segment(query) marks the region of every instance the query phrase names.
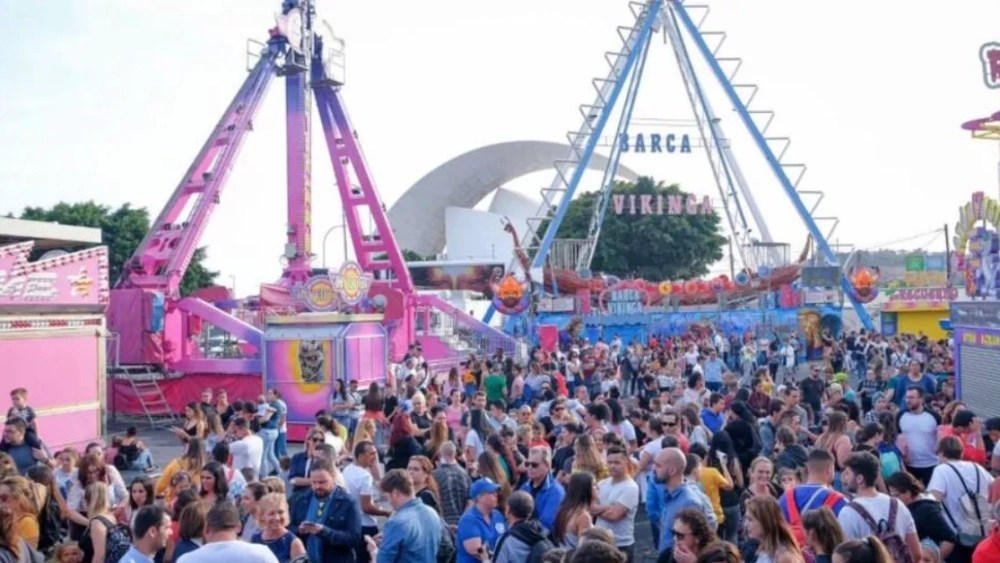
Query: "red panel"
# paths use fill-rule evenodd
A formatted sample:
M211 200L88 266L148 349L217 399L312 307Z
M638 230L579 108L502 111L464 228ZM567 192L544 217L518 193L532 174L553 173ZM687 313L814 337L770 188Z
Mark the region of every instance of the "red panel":
M262 392L262 383L260 374L249 375L189 374L178 378L160 380L160 386L168 403L175 412L181 412L185 404L200 400L201 393L205 388L218 389L226 389L230 402L237 400L255 400ZM124 414L141 415L143 411L128 381L116 378L108 388L110 408L113 412Z

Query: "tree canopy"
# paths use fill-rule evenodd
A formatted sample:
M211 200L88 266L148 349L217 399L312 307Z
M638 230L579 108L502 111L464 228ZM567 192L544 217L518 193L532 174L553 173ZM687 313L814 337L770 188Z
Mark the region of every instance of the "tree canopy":
M623 277L634 276L648 280L673 280L694 279L707 275L710 266L724 257L723 249L728 240L719 233L720 219L717 213L701 215L646 215L616 214L611 202L605 216L593 261L591 265L592 270ZM571 202L557 234L558 239L586 239L595 204L599 201L597 191L582 195ZM676 185L665 185L647 177L642 177L635 183L618 182L613 193L627 196L644 194L670 196L689 196Z
M148 212L145 208L132 208L127 202L116 209L90 201L78 203L69 203L61 202L50 208L32 207L25 208L20 215L20 219L51 222L67 225L97 228L101 229L103 243L109 247L109 275L112 285L118 280L125 262L130 259L150 227L150 220ZM207 269L203 263L206 256L206 249L202 247L196 250L181 284L181 294L186 295L197 289L214 285L218 272Z

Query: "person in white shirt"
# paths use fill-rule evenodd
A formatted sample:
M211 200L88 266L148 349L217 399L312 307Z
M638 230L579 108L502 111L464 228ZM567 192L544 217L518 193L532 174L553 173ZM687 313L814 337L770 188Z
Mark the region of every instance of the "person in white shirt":
M361 531L363 536L375 536L379 534L377 518L390 516L392 511L384 509L378 506L375 501L381 497L377 484L381 479L381 472L378 462L377 450L372 442L360 441L354 448L354 460L341 471L346 484L346 489L349 495L357 499L361 510ZM369 554L365 548L365 553L361 553L361 546L357 546L356 553L357 561L368 561Z
M907 470L927 486L935 467L938 463L937 448L937 433L941 420L937 413L925 408L924 404L925 390L918 387L910 387L905 394L905 405L907 410L898 416L898 427L900 435L905 439L906 446L905 450L906 454L905 464Z
M234 418L232 423L233 433L238 439L230 444L230 452L232 456L232 467L237 470L248 468L254 469L255 475L259 475L264 451L263 440L252 432L245 418Z
M959 525L963 518L963 500L970 494L988 499L990 486L993 480L989 472L977 463L962 460L964 447L960 439L954 436L949 436L942 439L938 446L940 465L934 468L927 490L943 504L945 519L955 532L967 533L959 529ZM980 536L985 538L990 532L989 520L991 516L988 503L982 503L980 521L981 525ZM955 545L956 549L962 549L961 545Z
M236 507L228 502L221 502L213 505L206 516L206 520L203 546L178 558L177 563L217 563L223 561L246 563L278 563L278 559L266 545L248 543L237 539L241 525L240 516Z
M629 463L626 451L618 446L611 446L607 452L607 464L610 476L598 482L598 499L599 505L591 508L591 513L597 517L597 526L607 529L613 533L617 547L630 561L634 560L635 540L635 518L639 503L639 486L628 474Z
M884 522L889 526L893 526L896 534L904 540L912 555L914 561L920 561L921 551L920 542L912 515L904 503L898 499L879 492L874 487L880 475L880 461L873 454L866 452L859 452L851 455L845 463L841 475L842 482L845 490L855 495L852 501L844 506L838 514L838 519L846 539L864 539L871 535L878 535L878 530L872 528L869 520L879 523ZM896 512L894 521L890 521L890 512L894 503Z

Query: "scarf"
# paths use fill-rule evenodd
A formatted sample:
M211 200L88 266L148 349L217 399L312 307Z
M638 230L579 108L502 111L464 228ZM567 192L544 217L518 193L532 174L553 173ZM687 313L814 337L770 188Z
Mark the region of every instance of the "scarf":
M320 504L320 500L313 493L307 514L307 521L322 525L326 517L326 511L329 507L332 495L326 497L323 501L323 506L321 511ZM319 534L310 534L307 539L306 544L306 550L309 557L310 561L323 561L323 541Z

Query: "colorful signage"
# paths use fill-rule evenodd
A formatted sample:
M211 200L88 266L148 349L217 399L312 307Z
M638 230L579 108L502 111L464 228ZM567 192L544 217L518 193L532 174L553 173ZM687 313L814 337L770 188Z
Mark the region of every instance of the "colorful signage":
M663 135L654 133L647 136L641 133L637 134L633 137L626 133L621 133L618 139L619 148L621 152L649 153L691 153L691 140L688 134L680 134L668 133Z
M293 289L293 295L297 301L310 311L317 312L331 312L342 308L351 307L359 304L367 297L373 283L373 279L363 271L360 265L354 262L345 262L338 272L318 275L311 278L305 283Z
M605 290L600 294L599 301L603 313L614 315L635 315L642 314L645 307L649 305L650 296L644 285L635 282L623 281Z
M955 227L954 246L956 271L964 275L967 295L974 297L1000 297L1000 239L997 234L1000 224L1000 203L981 192L975 192L970 202L961 207L959 220Z
M980 49L980 58L983 68L983 75L986 86L991 89L1000 89L1000 42L991 42L983 45Z
M105 305L108 301L108 247L98 247L73 253L68 253L29 263L29 256L33 248L33 241L0 247L0 306L13 305L30 307L53 306L94 306Z
M616 215L626 214L633 215L707 215L714 213L710 197L706 196L700 198L694 195L630 194L612 194L612 201Z
M882 311L893 311L920 310L924 311L933 310L948 310L950 302L958 298L958 289L951 287L927 287L923 288L913 288L897 289L882 306Z

